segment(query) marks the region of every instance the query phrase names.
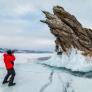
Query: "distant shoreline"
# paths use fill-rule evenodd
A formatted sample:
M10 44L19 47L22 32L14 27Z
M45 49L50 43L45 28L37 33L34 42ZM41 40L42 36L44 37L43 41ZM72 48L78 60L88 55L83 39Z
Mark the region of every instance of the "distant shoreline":
M24 50L14 49L10 49L15 51L15 53L53 53L53 51L43 51L37 50L39 51L33 50ZM0 49L0 53L3 53L7 51L9 49L7 48L3 48L5 49L1 48Z

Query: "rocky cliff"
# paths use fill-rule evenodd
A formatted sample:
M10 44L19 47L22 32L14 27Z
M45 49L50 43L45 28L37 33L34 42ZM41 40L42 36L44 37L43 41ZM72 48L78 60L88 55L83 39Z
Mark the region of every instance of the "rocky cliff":
M45 13L46 19L47 20L41 20L41 22L48 24L49 27L51 32L56 38L55 42L56 44L56 46L60 46L63 52L67 52L70 48L76 48L81 51L82 51L83 56L84 55L88 55L92 56L92 30L87 28L84 28L81 24L75 17L75 16L72 15L68 12L62 7L58 6L54 6L56 7L53 7L53 14L50 13L46 11L43 11L44 15ZM58 47L57 49L59 49Z

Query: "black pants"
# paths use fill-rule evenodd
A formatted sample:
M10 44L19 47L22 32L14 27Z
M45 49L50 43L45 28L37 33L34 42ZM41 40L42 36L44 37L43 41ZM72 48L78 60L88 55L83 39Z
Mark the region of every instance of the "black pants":
M3 82L9 81L8 80L9 76L10 77L9 82L9 84L12 84L14 80L15 75L15 71L13 67L12 69L8 69L7 72L6 76L5 77Z

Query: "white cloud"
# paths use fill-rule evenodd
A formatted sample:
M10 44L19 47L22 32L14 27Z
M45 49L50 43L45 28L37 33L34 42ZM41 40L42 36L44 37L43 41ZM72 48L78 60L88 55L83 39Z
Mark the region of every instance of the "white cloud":
M0 42L2 42L0 45L0 47L9 48L13 48L26 49L38 49L51 48L51 46L53 50L53 43L54 45L53 40L41 38L28 37L27 35L26 37L20 36L0 36Z
M0 1L0 15L4 16L8 16L17 17L22 15L26 15L28 13L32 13L36 11L36 9L33 3L32 5L32 2L29 2L25 0L24 0L21 2L20 3L21 0L2 0L4 1Z
M20 15L24 15L28 13L33 13L37 11L35 6L31 3L27 2L28 3L18 4L14 10L16 14Z
M38 0L32 0L32 1L38 8L42 10L43 9L50 10L50 8L51 8L55 5L61 5L59 4L63 1L59 0L42 0L36 1Z
M44 24L40 24L40 21L41 17L45 17L42 14L41 10L46 10L51 12L54 5L60 5L64 7L67 10L78 18L81 23L82 23L88 27L91 27L92 25L91 16L92 18L92 11L91 13L92 7L92 0L57 0L0 0L0 47L4 47L21 48L40 48L51 48L49 49L53 48L54 44L54 38L50 32L48 27L43 25L46 25ZM31 32L28 32L29 31Z
M0 25L0 47L17 48L35 49L43 49L45 48L50 49L48 48L52 49L53 47L53 42L54 42L50 36L49 38L48 30L47 28L45 29L40 26L42 25L44 27L42 24L37 24L40 23L39 15L40 16L41 16L40 13L41 15L41 10L45 10L46 8L48 9L52 6L54 5L52 4L56 4L57 0L0 0L0 20L1 18ZM28 14L33 14L32 15L32 16L30 15L30 19L31 21L24 19L21 18L25 16L27 17ZM31 19L37 14L38 14L36 18L37 19ZM27 31L31 30L30 31L30 32Z
M0 15L5 16L12 16L13 17L25 15L28 13L36 13L38 9L38 12L40 10L44 10L42 9L46 10L45 9L49 10L50 7L51 9L53 5L60 4L60 2L61 0L56 1L58 0L2 0L4 1L0 0Z

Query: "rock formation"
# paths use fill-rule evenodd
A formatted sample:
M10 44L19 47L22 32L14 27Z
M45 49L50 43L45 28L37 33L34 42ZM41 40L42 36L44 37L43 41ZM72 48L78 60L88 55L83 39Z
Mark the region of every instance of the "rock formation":
M92 30L87 28L84 28L81 24L75 17L75 16L72 15L65 10L64 9L64 8L59 6L55 6L54 8L53 6L53 13L55 14L52 14L46 11L43 11L44 15L45 13L46 19L47 20L41 20L41 22L48 24L49 27L51 32L56 38L55 42L57 46L58 45L62 48L63 52L67 52L70 48L76 48L81 51L82 51L83 56L84 55L88 55L92 56Z

